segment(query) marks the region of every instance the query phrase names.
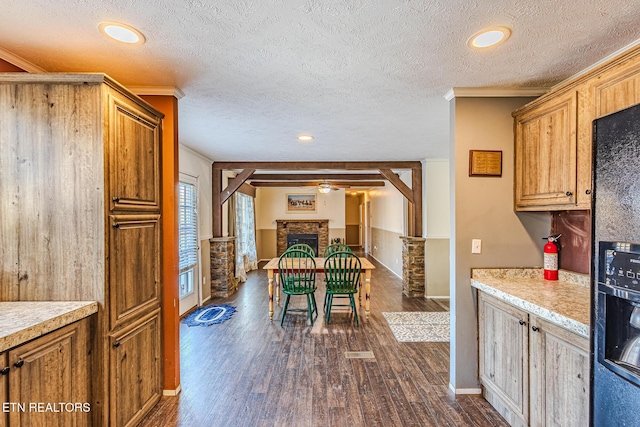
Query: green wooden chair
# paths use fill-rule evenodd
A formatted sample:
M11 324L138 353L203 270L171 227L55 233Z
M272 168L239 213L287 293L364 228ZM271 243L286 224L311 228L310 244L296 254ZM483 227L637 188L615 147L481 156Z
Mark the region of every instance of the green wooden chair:
M354 315L355 324L358 325L358 318L354 295L357 293L361 278L361 261L352 251L339 251L331 254L325 259L324 269L326 289L325 304L325 321L327 325L330 320L330 315L332 306L350 306ZM345 296L349 298L349 304L333 304L333 298L336 296Z
M315 292L317 288L315 274L316 276L316 266L314 258L307 251L292 249L288 249L280 256L278 264L278 271L280 283L282 287L282 291L286 296L281 316L281 327L287 311L308 312L309 320L313 326L313 313L317 316L318 312L315 297ZM307 309L294 309L288 308L290 297L294 295L305 295L307 299Z
M311 257L315 257L316 255L314 250L310 245L303 243L297 243L288 247L286 250L300 250L308 253Z
M352 252L351 248L345 244L341 243L335 243L326 247L323 252L323 257L326 258L333 253L341 251Z

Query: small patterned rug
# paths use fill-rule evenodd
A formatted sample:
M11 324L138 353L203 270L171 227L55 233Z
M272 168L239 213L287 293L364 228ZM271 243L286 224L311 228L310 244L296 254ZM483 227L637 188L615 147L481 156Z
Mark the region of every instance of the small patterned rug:
M398 342L449 342L450 334L450 312L382 312L390 328Z
M199 308L185 317L182 321L189 326L209 326L213 324L218 324L223 322L230 318L236 311L236 307L224 304L225 305L208 305Z

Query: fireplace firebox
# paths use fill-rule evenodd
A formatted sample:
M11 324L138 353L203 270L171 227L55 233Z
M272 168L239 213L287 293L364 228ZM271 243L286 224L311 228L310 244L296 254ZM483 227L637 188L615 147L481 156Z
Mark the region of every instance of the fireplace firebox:
M312 247L317 257L318 253L318 234L287 234L287 248L295 244L301 243L306 244Z

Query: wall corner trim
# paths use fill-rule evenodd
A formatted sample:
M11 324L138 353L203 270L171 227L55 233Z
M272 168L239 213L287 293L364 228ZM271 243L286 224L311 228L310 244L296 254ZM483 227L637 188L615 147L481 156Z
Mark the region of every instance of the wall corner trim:
M0 47L0 58L30 73L46 73L46 70L24 59L5 49Z
M180 88L173 86L127 86L128 89L133 92L138 96L143 95L158 96L174 96L179 100L185 96L184 92Z
M448 102L457 97L484 97L488 98L495 97L537 97L548 92L549 88L536 87L526 88L509 88L487 87L458 87L448 90L443 96Z

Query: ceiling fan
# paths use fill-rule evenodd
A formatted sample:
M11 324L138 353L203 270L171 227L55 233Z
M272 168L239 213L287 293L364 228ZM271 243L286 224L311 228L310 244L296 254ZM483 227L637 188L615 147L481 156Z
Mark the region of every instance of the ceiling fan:
M331 184L327 182L322 182L318 184L318 191L321 193L325 194L329 193L333 190L339 190Z

